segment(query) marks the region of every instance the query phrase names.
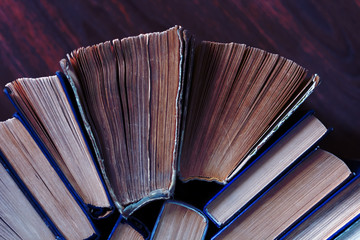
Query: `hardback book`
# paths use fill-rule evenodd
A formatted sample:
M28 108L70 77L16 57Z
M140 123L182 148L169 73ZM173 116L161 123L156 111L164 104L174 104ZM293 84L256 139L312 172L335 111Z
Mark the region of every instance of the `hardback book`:
M75 96L75 101L110 193L118 209L125 218L138 208L152 200L170 198L173 194L177 173L183 182L197 178L225 183L233 177L314 89L319 83L318 75L308 76L306 70L292 61L256 48L234 43L223 44L204 41L196 44L193 36L181 27L176 26L163 32L144 34L119 40L110 41L72 51L66 58L60 61L63 70L69 81Z
M360 177L358 174L356 177L336 192L320 206L306 216L306 218L298 224L281 239L333 239L353 223L360 218ZM351 232L355 233L354 228ZM347 234L350 236L350 230ZM358 237L354 237L353 239L358 239Z
M64 81L65 76L58 72L57 75L47 77L35 78L20 78L6 85L5 91L32 133L35 140L48 151L65 177L75 190L80 199L84 202L88 211L92 217L97 218L105 217L111 213L114 208L94 158L93 158L91 149L87 142L86 136L79 121L78 116L72 103L71 92L67 91L67 81Z
M319 141L330 131L310 112L303 117L254 161L242 171L217 194L204 206L204 211L209 218L219 227L229 222L234 217L256 200L256 198L270 188L286 171L290 169L312 149L316 147Z
M106 183L116 206L124 217L128 217L136 209L152 200L168 198L173 194L176 176L178 154L180 143L180 126L182 117L184 82L188 52L188 38L186 33L182 28L174 27L165 32L144 34L119 40L118 39L75 50L68 55L68 61L62 60L61 65L73 88L76 99L85 127L94 147L98 161Z
M308 213L315 208L327 197L353 177L353 173L344 162L335 156L323 150L319 149L314 151L280 179L275 185L263 194L250 206L216 234L212 239L235 239L239 236L245 239L277 239L298 222Z
M143 240L148 238L149 234L147 229L143 224L136 221L136 226L130 221L127 220L120 216L115 225L108 238L108 240ZM139 230L139 224L141 224L141 228Z
M90 218L81 204L74 196L67 185L62 180L49 159L49 155L42 151L21 121L17 118L12 118L0 123L0 152L2 157L8 165L8 169L14 174L21 183L24 189L44 212L65 239L96 239L99 235Z
M4 239L12 239L16 240L32 238L33 239L61 239L60 235L54 228L50 227L50 224L28 198L20 189L17 183L3 164L0 163L0 220L0 236Z
M185 203L171 200L166 200L161 210L151 235L152 240L156 239L167 240L178 240L187 239L189 240L204 239L205 237L208 226L208 221L204 214L199 210Z

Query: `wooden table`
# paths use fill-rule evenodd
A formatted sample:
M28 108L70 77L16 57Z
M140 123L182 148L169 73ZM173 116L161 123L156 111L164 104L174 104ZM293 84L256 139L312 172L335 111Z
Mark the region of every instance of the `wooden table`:
M327 127L335 127L333 131L320 146L346 160L360 160L360 0L338 1L317 0L297 1L262 0L254 1L199 1L146 1L105 1L85 0L77 1L63 0L59 1L31 0L14 1L6 0L0 3L0 59L1 89L8 82L20 77L37 77L51 75L61 68L57 62L73 49L117 38L121 38L142 33L164 30L174 25L181 25L196 35L197 39L224 42L236 42L258 47L291 59L308 69L310 73L319 73L323 83L301 108L315 110L315 114ZM1 91L0 98L0 121L9 118L15 110Z

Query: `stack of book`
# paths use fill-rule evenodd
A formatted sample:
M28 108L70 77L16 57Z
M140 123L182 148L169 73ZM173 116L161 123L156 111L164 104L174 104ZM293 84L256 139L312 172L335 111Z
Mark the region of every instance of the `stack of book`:
M13 118L0 123L0 157L1 163L0 199L0 235L7 239L198 239L212 238L217 239L320 239L355 236L358 227L360 187L358 178L341 159L317 147L319 142L330 131L310 112L296 121L288 119L319 83L318 75L308 76L307 70L292 61L278 55L241 44L232 43L196 42L193 35L178 25L163 32L146 34L102 43L73 51L60 61L62 71L53 76L37 78L21 78L7 84L4 90L18 111ZM222 189L210 199L194 199L207 204L196 207L176 197L178 183L200 181L217 182ZM154 223L150 227L143 223L148 216L138 219L133 216L156 200L163 204ZM118 221L110 221L112 231L105 231L100 223L112 218ZM207 231L210 225L216 225L215 233Z

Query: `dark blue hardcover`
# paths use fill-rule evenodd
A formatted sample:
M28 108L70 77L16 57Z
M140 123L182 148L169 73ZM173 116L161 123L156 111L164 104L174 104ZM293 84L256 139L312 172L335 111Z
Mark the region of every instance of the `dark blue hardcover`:
M307 155L317 146L322 139L332 131L332 128L329 128L325 134L317 141L295 161L281 172L279 175L270 182L258 193L245 205L240 209L230 218L222 224L217 221L210 213L207 208L209 204L213 201L221 194L234 182L243 174L247 171L263 156L273 147L288 134L297 126L302 122L308 117L314 113L313 111L310 111L304 115L282 135L273 143L270 146L245 168L240 172L228 183L211 199L206 204L204 207L204 212L209 219L219 228L227 224L233 220L237 216L241 214L252 205L257 199L274 186L275 183L281 178L291 169L296 165Z
M157 228L164 210L165 204L168 203L179 205L192 210L199 214L199 215L203 217L204 221L206 222L206 226L205 228L201 239L204 240L206 236L206 234L208 227L208 220L204 213L198 209L186 203L180 201L172 200L166 200L163 205L161 209L155 224L153 230L151 234L150 240L152 240L154 237L155 232Z

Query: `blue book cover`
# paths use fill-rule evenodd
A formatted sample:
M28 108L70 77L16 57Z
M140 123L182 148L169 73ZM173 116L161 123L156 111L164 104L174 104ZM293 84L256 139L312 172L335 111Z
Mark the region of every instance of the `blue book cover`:
M287 172L305 156L317 146L318 144L332 129L328 129L323 126L320 121L315 118L312 111L305 115L292 126L266 150L242 171L230 182L215 195L204 207L204 213L212 220L218 228L228 223L239 214L246 209L260 196L265 192ZM229 193L233 199L237 191L241 191L237 187L243 185L246 186L254 184L253 182L257 182L258 190L254 192L252 196L243 203L241 207L225 220L223 220L213 214L211 208L220 204L226 205L224 199L229 198ZM256 172L261 168L271 167L278 164L282 160L286 164L276 172L272 173L271 178L264 180L266 178L259 179L259 175L257 178ZM313 141L307 141L307 145L304 145L296 155L292 155L285 161L284 154L280 156L276 155L276 153L283 152L288 156L288 146L295 142L303 142L311 136ZM311 126L319 126L321 127L317 134L313 134ZM244 177L249 182L244 184ZM236 197L238 205L240 198ZM265 171L268 176L270 172ZM223 211L218 211L221 215ZM281 156L281 160L277 158Z

